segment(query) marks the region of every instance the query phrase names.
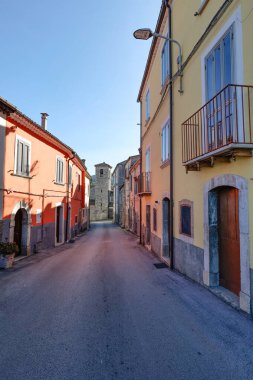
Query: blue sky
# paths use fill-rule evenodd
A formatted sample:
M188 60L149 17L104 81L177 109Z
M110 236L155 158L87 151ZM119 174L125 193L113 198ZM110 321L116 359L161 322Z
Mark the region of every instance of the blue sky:
M82 158L86 158L88 169L92 175L95 163L105 161L113 166L130 155L137 154L139 145L139 106L136 101L151 41L140 41L133 39L132 32L139 27L149 27L154 29L162 0L112 0L108 1L102 0L0 0L1 26L1 64L0 95L15 105L24 113L40 124L40 111L49 113L48 130L72 147Z

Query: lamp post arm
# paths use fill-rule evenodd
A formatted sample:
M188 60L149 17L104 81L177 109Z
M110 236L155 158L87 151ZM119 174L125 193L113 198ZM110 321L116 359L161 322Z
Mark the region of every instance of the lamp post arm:
M165 36L158 33L153 33L154 38L155 37L158 37L166 40L176 44L178 47L179 51L179 55L180 63L179 61L180 70L181 72L182 60L182 48L179 42L178 41Z

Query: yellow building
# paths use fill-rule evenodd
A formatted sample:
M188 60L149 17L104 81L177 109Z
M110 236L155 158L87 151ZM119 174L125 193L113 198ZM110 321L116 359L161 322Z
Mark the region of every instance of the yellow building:
M253 0L175 0L162 3L138 98L141 105L141 135L142 173L140 194L142 215L141 234L143 243L170 265L194 280L216 290L237 302L241 309L249 313L253 306L253 233L253 57L252 49L253 23ZM142 32L145 38L150 37L151 31ZM179 44L182 50L181 61Z

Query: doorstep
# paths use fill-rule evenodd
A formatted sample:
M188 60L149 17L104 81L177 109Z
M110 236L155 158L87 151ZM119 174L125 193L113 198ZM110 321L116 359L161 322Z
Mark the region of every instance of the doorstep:
M30 257L30 255L19 255L21 256L14 257L14 263L22 260L26 258Z
M220 298L228 304L232 306L234 308L238 310L242 310L240 308L240 301L239 296L238 296L227 289L220 286L212 288L211 287L207 288L214 294L218 297Z

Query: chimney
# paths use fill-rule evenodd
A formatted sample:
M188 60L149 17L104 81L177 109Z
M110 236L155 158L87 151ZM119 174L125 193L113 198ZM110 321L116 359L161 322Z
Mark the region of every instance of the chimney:
M46 113L41 113L41 125L42 129L47 130L47 117L50 116Z

